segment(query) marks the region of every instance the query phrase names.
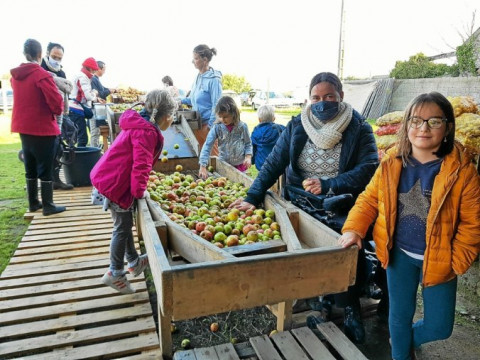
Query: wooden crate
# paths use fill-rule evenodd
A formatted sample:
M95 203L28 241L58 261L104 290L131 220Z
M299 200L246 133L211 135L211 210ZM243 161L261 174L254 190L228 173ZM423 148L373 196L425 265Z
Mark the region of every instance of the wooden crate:
M355 280L357 253L357 248L343 249L336 245L338 234L304 213L291 211L297 222L297 230L292 226L284 206L289 206L278 202L270 195L266 195L265 205L274 209L280 222L282 235L286 248L283 252L257 254L238 257L203 240L198 238L190 231L175 225L156 210L153 202L149 200L150 208L145 200L139 201L137 229L145 243L157 292L159 312L159 334L163 354L171 357L172 349L170 326L171 320L181 320L264 305L274 305L274 312L277 317L277 330L290 327L292 314L292 304L295 299L345 291ZM234 181L250 185L252 180L229 165L213 157L211 163L217 173ZM180 164L187 170L198 169L198 159L192 158L160 163L155 166L155 170L166 173L174 171L176 165ZM169 253L172 248L190 262L177 264L171 261Z

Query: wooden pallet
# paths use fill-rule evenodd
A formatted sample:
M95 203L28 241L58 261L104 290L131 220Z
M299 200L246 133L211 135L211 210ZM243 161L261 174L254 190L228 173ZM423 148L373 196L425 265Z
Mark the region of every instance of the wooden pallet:
M14 358L85 359L98 358L107 359L120 357L161 359L158 336L143 275L131 280L137 292L133 294L123 295L102 284L100 280L109 265L109 249L112 226L110 214L90 204L90 186L69 191L54 191L55 204L68 206L66 212L46 217L39 212L25 214L31 222L11 261L0 277L0 359Z
M320 336L318 336L311 330L307 327L298 328L293 330L280 332L275 334L270 337L266 335L254 337L249 339L249 344L241 346L234 346L230 343L209 347L176 352L174 355L174 360L192 360L196 359L209 360L238 360L243 359L296 360L322 359L329 360L341 359L348 360L368 360L343 333L338 328L334 323L328 322L317 325Z

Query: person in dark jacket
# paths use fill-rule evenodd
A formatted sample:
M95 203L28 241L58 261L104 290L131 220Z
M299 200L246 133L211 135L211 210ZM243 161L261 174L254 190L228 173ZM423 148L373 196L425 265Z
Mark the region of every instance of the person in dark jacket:
M274 108L269 105L263 105L258 108L257 114L260 124L256 126L253 130L251 137L253 148L253 153L252 162L256 167L260 171L266 158L267 158L281 134L285 130L285 126L274 123L275 119Z
M29 211L33 212L43 208L43 215L52 215L66 210L65 206L56 206L53 202L53 164L55 139L61 133L54 115L62 115L63 107L63 100L51 75L40 66L42 55L42 48L39 42L33 39L28 39L24 44L24 52L27 62L11 70L12 77L11 82L14 95L14 101L11 126L11 131L19 133L22 144L29 207ZM41 181L41 193L42 203L38 201L38 177Z
M231 205L243 211L252 208L262 203L266 192L286 170L286 184L300 187L315 195L331 193L338 194L350 193L356 197L363 191L373 175L379 163L376 144L371 127L359 113L343 100L344 95L340 79L332 73L324 72L313 76L309 89L311 104L306 106L300 115L290 121L270 154L265 161L260 172L250 188L245 199L239 199ZM356 283L345 293L335 295L335 304L340 307L345 307L344 327L346 335L356 343L364 343L365 333L360 314L360 304L359 299L365 278L365 257L362 249L358 258Z
M66 107L63 113L68 114L68 92L63 92L58 78L65 79L61 81L68 82L69 87L72 84L66 80L66 75L61 64L65 50L61 44L49 42L46 51L46 56L42 58L41 67L54 75L54 80L64 96L64 107ZM71 190L74 188L72 184L65 184L60 178L61 163L58 161L57 156L58 152L61 151L61 141L60 136L56 138L55 147L55 155L53 165L53 186L55 190L61 189L62 190ZM60 120L59 126L61 130L62 115L56 118L58 123Z

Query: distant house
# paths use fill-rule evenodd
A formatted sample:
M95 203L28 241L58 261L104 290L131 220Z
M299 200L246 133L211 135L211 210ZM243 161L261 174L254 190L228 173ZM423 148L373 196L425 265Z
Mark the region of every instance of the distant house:
M467 42L473 39L475 45L476 53L476 61L475 61L477 73L478 74L480 75L480 28L479 28L464 42ZM432 56L428 57L428 59L432 61L440 59L444 59L449 58L456 57L456 53L454 50L453 52L445 53Z

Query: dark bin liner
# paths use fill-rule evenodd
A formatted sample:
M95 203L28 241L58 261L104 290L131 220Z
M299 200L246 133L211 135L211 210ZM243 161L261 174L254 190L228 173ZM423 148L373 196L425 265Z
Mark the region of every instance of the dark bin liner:
M77 147L75 150L74 158L72 162L68 164L64 164L63 166L66 182L71 184L76 187L83 186L91 186L90 173L93 168L101 156L101 149L94 147ZM68 151L64 151L63 157L68 161L70 156Z

